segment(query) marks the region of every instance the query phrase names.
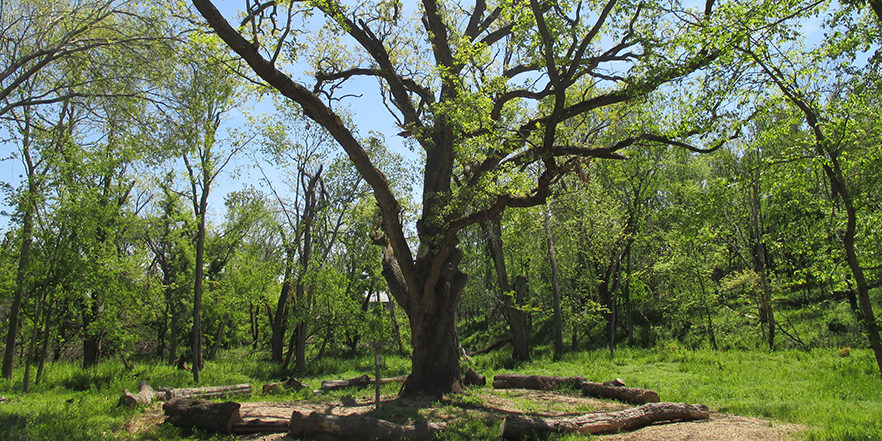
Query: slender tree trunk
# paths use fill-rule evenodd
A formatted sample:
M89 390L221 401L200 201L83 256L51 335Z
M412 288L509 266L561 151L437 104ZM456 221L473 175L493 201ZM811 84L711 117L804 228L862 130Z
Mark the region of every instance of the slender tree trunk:
M718 348L715 336L714 324L712 319L711 310L707 298L704 284L700 273L696 274L701 292L702 306L706 316L706 323L709 342L713 350L717 350Z
M545 211L544 224L549 252L549 257L551 268L551 276L553 295L553 359L558 360L562 357L563 351L562 325L561 302L559 283L559 276L558 265L556 256L555 243L550 220L550 208Z
M23 392L29 392L30 373L33 362L35 358L37 347L37 343L39 339L39 333L42 327L42 323L38 322L42 319L43 314L44 304L46 301L46 294L44 290L37 300L36 309L33 322L34 324L30 343L25 360L25 369L23 379Z
M181 308L179 308L179 304L172 298L169 304L170 319L169 332L169 340L167 360L170 365L174 365L178 357L178 336L180 331L179 326L178 314L181 312Z
M633 306L630 294L630 284L632 275L631 258L631 248L629 247L626 252L625 257L625 279L622 288L622 295L625 308L625 321L628 343L633 344L634 342L633 329Z
M16 288L9 314L7 335L2 368L2 374L5 379L12 379L16 342L19 329L22 302L26 289L28 267L33 237L33 224L34 208L32 202L26 200L22 214L21 247L19 253L18 266L16 274ZM29 187L35 186L29 183ZM29 176L29 180L34 179Z
M47 307L44 314L43 323L42 339L37 371L35 379L35 384L39 384L41 380L44 369L45 361L47 357L50 335L50 320L53 314L54 304L50 303Z
M100 360L101 342L101 333L92 328L100 313L100 296L93 290L89 305L83 313L83 367L86 368L96 366Z
M208 357L209 361L215 359L218 348L219 349L224 333L226 327L229 320L229 316L224 316L220 322L215 337L214 341L209 351Z
M287 320L293 281L293 270L295 254L295 250L293 246L286 246L286 258L285 271L279 298L276 307L272 322L271 347L271 361L275 363L279 363L283 362L284 339L287 327Z
M504 259L501 238L501 222L500 217L496 217L487 223L481 223L482 229L487 241L487 249L495 268L498 283L505 310L505 316L512 334L513 350L513 359L525 361L530 359L529 350L529 342L524 314L518 307L517 302L511 297L512 289L510 284Z
M202 365L202 328L201 321L204 269L205 225L205 214L207 206L207 201L209 188L204 184L198 208L198 226L196 240L196 248L194 284L193 317L193 326L191 332L192 366L192 370L194 382L198 385L200 379L199 375Z
M396 346L399 353L402 353L404 350L403 344L401 339L399 323L398 322L396 310L396 302L394 298L390 298L390 308L389 310L393 334Z

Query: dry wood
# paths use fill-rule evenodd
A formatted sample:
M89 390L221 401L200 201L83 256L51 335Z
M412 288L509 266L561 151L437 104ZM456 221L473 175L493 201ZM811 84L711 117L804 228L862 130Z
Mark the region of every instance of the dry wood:
M603 398L610 398L634 404L641 404L659 402L659 395L654 391L645 389L621 387L605 383L599 383L584 381L581 385L582 395Z
M435 432L446 430L446 425L442 423L428 423L424 422L418 425L402 425L364 415L356 414L342 416L312 412L308 416L294 410L291 417L288 437L296 439L328 436L343 439L363 439L388 440L409 439L416 440L433 439Z
M486 385L486 380L485 376L480 374L475 371L470 367L466 372L464 378L464 384L467 386L475 385L482 386Z
M167 417L167 421L176 426L190 428L194 427L207 430L224 433L231 433L234 425L242 421L239 411L240 403L230 402L215 403L203 400L176 399L163 404L163 409Z
M577 376L566 377L511 374L500 374L494 376L493 385L494 389L524 389L545 390L568 389L578 390L582 382L586 381L585 378Z
M565 433L575 433L583 435L610 433L633 430L657 423L681 421L686 421L709 418L709 411L707 406L696 404L672 403L652 403L633 408L615 412L588 414L573 418L549 419L534 418L522 416L507 416L503 421L500 427L500 436L506 439L520 439L530 434Z
M175 399L204 398L239 397L246 397L251 395L251 384L238 384L236 385L214 386L209 387L189 388L178 388L174 389L168 388L157 388L157 391L165 393L165 398L159 398L167 401Z
M279 393L286 390L292 390L296 391L307 387L307 385L292 377L284 377L281 382L273 382L264 384L262 388L263 393L266 394Z
M135 407L139 405L147 405L151 403L155 396L157 396L157 392L144 381L142 380L139 385L139 393L132 393L127 390L124 390L124 394L120 398L118 402L119 406Z
M401 376L392 377L386 378L381 378L380 382L381 384L394 383L403 383L407 380L408 376L409 375L403 375Z
M325 392L327 391L338 390L355 387L361 388L371 385L372 381L369 375L362 375L362 376L349 379L335 380L323 380L321 384L320 391Z

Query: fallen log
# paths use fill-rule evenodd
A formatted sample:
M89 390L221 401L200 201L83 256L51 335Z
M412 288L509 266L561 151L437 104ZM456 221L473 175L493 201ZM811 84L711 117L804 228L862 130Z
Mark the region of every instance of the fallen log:
M659 402L659 397L656 392L648 389L630 388L612 385L607 383L598 383L585 381L581 383L581 387L582 395L603 398L610 398L629 403L636 404L641 404Z
M242 421L234 422L231 428L231 433L240 434L269 433L283 433L288 432L290 423L289 419L243 419Z
M191 388L157 388L157 391L164 393L164 397L159 398L166 401L176 399L210 398L233 397L246 397L251 395L251 384L244 384Z
M139 385L139 393L132 393L127 390L124 390L124 394L120 398L118 402L118 406L136 407L139 405L149 405L157 394L157 392L144 381L142 380Z
M265 394L269 394L278 393L284 390L291 390L295 391L306 388L307 385L292 377L284 377L281 382L275 382L267 383L262 386L262 392Z
M494 376L493 385L494 389L523 389L546 390L569 389L578 390L582 382L588 380L579 376L564 377L511 374L499 374Z
M335 380L323 380L321 384L320 391L325 392L335 390L341 390L343 389L357 387L357 388L366 387L373 383L369 375L363 375L362 376L349 379Z
M498 341L483 349L470 353L471 356L486 354L505 345L505 344L510 343L513 341L511 337L508 337Z
M368 416L359 414L346 415L344 416L314 412L306 415L294 410L291 417L288 437L295 439L303 438L324 437L328 436L341 439L371 439L384 441L401 439L424 440L432 439L435 433L446 429L446 424L421 422L415 425L402 425Z
M381 378L380 382L381 384L394 383L403 383L407 380L408 376L409 375L403 375L401 376L392 377L386 378Z
M176 426L187 428L197 428L224 433L231 433L234 425L242 421L239 411L240 403L230 402L214 403L209 401L199 400L176 399L163 404L163 411L167 417L167 421Z
M480 386L486 386L486 380L485 376L480 374L475 371L470 367L466 372L464 378L464 384L467 386L475 385Z
M672 403L651 403L634 408L613 412L589 414L573 418L553 419L545 419L528 417L517 415L507 416L500 425L500 437L512 440L521 439L531 434L566 433L574 433L583 435L611 433L638 429L652 424L703 419L709 419L709 410L706 406L698 404Z

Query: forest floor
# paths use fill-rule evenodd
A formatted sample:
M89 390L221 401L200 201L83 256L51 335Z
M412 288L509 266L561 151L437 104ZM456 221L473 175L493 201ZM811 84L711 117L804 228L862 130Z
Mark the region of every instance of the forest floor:
M483 388L436 402L396 400L394 395L383 395L380 410L375 410L373 400L368 395L370 390L362 390L358 396L345 395L339 400L318 401L243 402L241 409L243 415L277 418L288 418L294 410L303 413L316 412L337 415L366 414L402 423L417 416L432 421L444 421L460 435L470 435L462 432L470 428L456 423L463 420L483 422L489 430L493 424L498 425L507 414L519 414L548 418L574 416L595 412L606 412L626 409L628 405L614 401L597 399L560 391L508 390L494 390ZM630 432L595 437L600 440L615 441L670 441L693 440L720 441L748 441L753 440L786 441L798 439L805 426L758 418L745 417L723 413L712 413L709 420L654 425ZM160 403L155 403L139 414L134 415L127 421L126 430L137 436L155 431L165 420ZM278 441L285 437L284 433L243 435L237 439L253 441Z

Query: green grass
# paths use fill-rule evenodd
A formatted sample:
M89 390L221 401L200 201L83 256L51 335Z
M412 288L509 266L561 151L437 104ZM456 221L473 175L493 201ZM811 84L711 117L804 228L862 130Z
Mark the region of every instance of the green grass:
M715 411L774 419L808 426L806 440L882 440L882 385L871 353L866 350L852 350L849 356L841 357L832 349L820 349L809 352L790 350L774 352L687 350L674 343L651 349L621 349L611 356L608 351L590 351L571 354L556 362L544 357L529 363L513 364L502 351L474 358L473 364L490 379L495 373L510 372L553 375L580 375L601 381L622 377L630 386L655 389L663 400L707 404ZM193 386L190 373L157 363L137 363L128 371L117 361L108 361L86 371L69 362L48 364L44 381L27 394L21 393L21 369L16 370L13 381L0 380L0 394L12 400L0 405L0 439L9 440L161 440L208 439L223 440L231 438L203 433L185 434L173 427L163 426L135 435L124 430L127 419L137 416L142 411L117 408L116 403L122 389L134 390L142 378L152 385L178 387ZM202 385L251 383L257 392L250 400L315 400L338 399L344 395L371 396L372 390L344 391L314 396L309 391L269 396L260 394L260 385L283 376L279 368L260 359L262 355L243 349L222 353L218 360L205 364ZM478 439L494 437L498 422L478 417L479 399L476 392L487 393L488 387L437 402L433 412L462 416L451 423L451 430L443 439ZM299 377L312 388L318 388L322 379L347 378L373 372L372 356L353 359L328 358L310 363L308 371ZM397 356L385 356L383 376L392 376L407 373L408 359ZM388 384L383 386L382 394L396 394L399 384Z

